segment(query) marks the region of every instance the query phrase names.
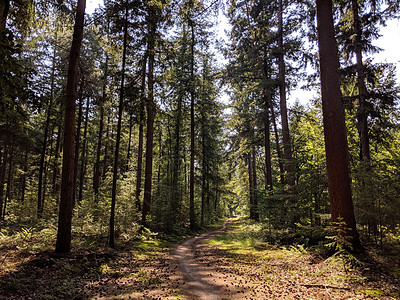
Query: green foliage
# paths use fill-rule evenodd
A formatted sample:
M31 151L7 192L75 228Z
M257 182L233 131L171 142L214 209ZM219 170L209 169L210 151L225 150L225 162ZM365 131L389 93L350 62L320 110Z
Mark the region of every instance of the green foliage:
M332 230L334 234L333 236L328 236L325 238L332 240L332 242L325 245L326 247L333 248L338 253L342 253L347 251L352 250L351 236L348 234L350 230L351 229L347 228L347 224L341 219L343 218L339 218L337 222L332 222Z

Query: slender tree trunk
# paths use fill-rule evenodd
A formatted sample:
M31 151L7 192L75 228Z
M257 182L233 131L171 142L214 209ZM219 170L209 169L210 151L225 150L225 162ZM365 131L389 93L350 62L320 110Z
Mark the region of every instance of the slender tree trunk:
M256 154L255 145L253 145L252 148L252 167L253 187L253 191L254 215L254 219L255 221L259 221L258 205L257 188L257 178L256 159Z
M42 198L43 183L44 161L46 156L47 144L47 140L49 132L51 113L53 106L54 96L53 98L54 83L55 61L55 48L53 54L53 64L51 72L51 86L49 104L47 108L47 114L46 121L44 127L44 133L42 147L42 151L40 155L39 172L38 188L37 199L37 217L40 219L43 215L43 206L44 198Z
M84 77L82 73L82 75L81 84L79 94L79 99L78 116L76 133L75 138L75 152L74 157L75 155L74 170L74 191L73 202L73 206L75 206L76 202L76 198L78 190L77 187L77 181L79 169L79 163L80 159L79 157L81 134L81 126L83 115L83 97L84 81Z
M78 0L76 17L74 29L73 38L69 59L66 93L66 99L64 125L63 161L61 192L58 227L56 247L55 251L60 253L69 252L71 244L71 229L74 191L74 146L75 124L75 111L76 89L77 85L80 51L83 35L84 19L86 0Z
M56 197L57 205L59 201L59 199L58 195L60 190L59 175L59 160L61 144L61 138L62 134L61 130L62 124L62 118L60 115L59 120L60 118L60 122L58 125L58 129L56 143L55 153L54 157L53 174L53 178L52 182L53 186L53 193Z
M280 145L279 140L279 136L276 122L276 118L274 110L272 103L272 101L270 101L270 107L271 115L274 131L275 141L277 154L278 158L280 174L280 181L283 185L284 181L284 169L282 161L283 160Z
M153 157L154 122L155 115L154 90L154 73L155 51L155 38L157 22L157 17L155 12L153 12L154 8L149 8L148 26L149 30L148 35L148 88L147 111L146 145L145 170L145 174L144 197L142 215L142 225L147 226L147 216L150 212L151 205L152 191Z
M4 219L6 212L7 203L11 200L11 195L12 177L13 157L15 154L14 155L12 149L11 149L9 157L9 163L7 181L7 185L6 192L3 209L3 214L2 212L3 219Z
M283 35L283 7L282 0L279 0L278 29L279 33L278 40L279 54L278 56L279 74L280 108L281 114L282 132L282 136L284 151L284 156L285 160L284 163L286 174L286 183L293 187L294 187L295 183L295 178L294 169L291 146L289 127L288 120L287 106L286 93L286 86L285 79L286 81L285 68L284 56Z
M339 63L337 53L337 47L335 39L332 9L332 0L316 0L317 16L317 23L320 63L321 88L322 98L323 118L328 179L329 193L331 205L332 222L338 222L343 221L349 230L347 234L351 239L352 244L355 249L359 249L361 246L356 226L352 200L350 175L349 166L349 157L343 105L341 97L340 84ZM336 234L343 234L343 232L336 231Z
M254 191L253 172L253 164L252 155L251 151L250 151L247 156L248 164L248 170L249 190L249 194L250 214L250 219L255 220L254 201Z
M362 44L361 37L362 33L358 11L358 4L357 0L351 0L352 4L354 33L354 48L356 56L357 83L359 92L359 106L357 114L358 124L360 137L361 149L361 160L370 161L370 150L369 146L368 125L367 119L368 117L368 109L366 101L367 91L365 84L365 80L363 60L362 55Z
M144 109L146 98L145 100L146 79L146 75L147 55L145 55L143 62L142 76L141 89L141 102L139 114L139 125L138 148L137 166L136 187L136 207L139 212L141 209L141 205L140 196L141 192L142 174L142 170L143 148L143 127L145 119Z
M190 71L191 76L190 83L190 118L191 126L190 141L191 139L190 146L190 178L189 182L190 186L189 212L190 218L190 228L193 230L196 226L195 222L194 199L194 177L195 165L194 167L195 159L195 111L194 107L195 103L194 94L194 44L195 40L194 33L194 26L193 21L194 20L190 19L189 24L191 28L191 46L190 44L191 50L191 67Z
M365 78L362 51L362 32L359 14L359 6L357 0L352 0L353 24L353 28L354 32L353 37L354 49L356 56L357 83L359 94L359 105L357 113L358 128L360 139L361 153L360 158L363 163L364 175L361 182L362 186L363 194L367 196L365 198L367 201L367 210L371 213L367 215L368 221L368 227L372 228L376 237L378 232L377 221L375 215L376 205L372 189L371 191L372 183L369 181L372 176L371 171L372 171L370 161L371 160L370 153L369 131L368 126L368 118L369 112L367 100L367 89L365 83Z
M265 94L264 111L265 116L264 123L264 138L265 146L264 144L265 154L265 190L272 191L273 187L272 174L271 149L270 148L270 126L269 107L270 97L271 97L269 93Z
M134 116L130 115L129 122L129 126L128 143L128 147L127 151L126 164L124 167L124 172L127 172L129 169L129 164L131 156L131 151L132 145L131 147L132 139L132 135L133 121L133 117Z
M87 143L87 133L88 127L90 99L91 98L87 97L86 105L85 118L84 128L83 139L82 151L81 164L80 174L79 185L79 190L78 199L77 203L79 204L82 202L83 196L83 187L85 178L86 168L86 163Z
M104 126L104 105L106 101L106 91L108 75L108 55L106 54L104 77L102 91L102 99L100 103L100 110L98 140L97 144L96 157L96 161L94 167L93 184L93 188L95 195L95 202L98 203L98 198L100 182L100 164L101 154L102 142Z
M125 13L124 36L123 47L121 77L121 81L119 102L117 132L115 149L113 171L112 197L111 206L110 220L109 237L109 246L113 248L115 247L115 208L116 204L117 184L118 175L119 157L119 152L121 136L122 118L123 111L124 89L125 72L126 58L127 42L128 32L128 1L126 1L125 6Z
M204 226L205 222L206 201L206 192L207 194L206 187L206 180L207 176L206 171L207 166L206 165L206 152L205 133L204 124L205 120L203 114L201 119L202 143L202 183L201 204L201 226ZM208 214L208 209L207 212Z
M170 212L172 214L176 214L179 209L180 202L181 196L181 189L179 181L180 175L181 161L181 157L180 153L181 149L181 141L180 136L181 138L182 118L182 103L183 99L178 95L178 102L176 111L175 130L174 134L175 140L173 154L172 178L171 182L172 188L172 192ZM168 225L169 229L175 224L177 216L169 216L168 220L170 224Z
M3 204L4 194L4 190L6 171L6 164L8 157L8 148L5 144L2 151L0 151L0 197L0 218L2 218Z
M108 111L107 121L106 128L106 137L104 145L104 153L103 166L102 168L103 172L102 177L103 175L103 180L105 178L108 170L108 161L110 140L112 139L112 133L110 133L110 129L109 129L111 121L110 113L112 112ZM110 136L111 134L111 138Z
M21 181L21 204L24 204L25 200L26 182L27 175L28 169L28 150L25 150L24 160L23 165L23 171ZM0 159L1 161L1 157Z
M42 150L40 159L39 170L38 186L37 201L37 216L39 219L42 218L43 212L44 195L42 199L43 178L44 166L47 147L48 134L50 123L54 98L54 84L56 56L56 49L54 45L52 60L51 80L50 91L49 103L47 109L47 115L45 124L43 141L42 146ZM57 42L57 29L56 31L55 39Z

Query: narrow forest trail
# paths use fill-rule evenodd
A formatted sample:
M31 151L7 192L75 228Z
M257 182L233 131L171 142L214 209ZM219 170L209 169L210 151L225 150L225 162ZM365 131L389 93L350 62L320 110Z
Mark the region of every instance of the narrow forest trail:
M214 246L207 244L206 241L224 233L226 231L231 229L226 225L235 221L233 220L227 220L220 229L207 233L202 234L189 239L176 247L172 253L174 263L178 265L178 270L174 275L174 280L184 283L179 287L179 292L186 299L216 300L247 299L280 299L279 293L275 294L260 272L257 265L250 263L249 265L235 264L231 256L224 251ZM286 287L286 289L291 295L290 288ZM291 285L290 281L287 285Z
M180 270L178 274L185 283L182 287L182 291L188 298L197 299L211 300L224 298L226 283L226 278L223 282L221 276L218 276L216 267L220 262L215 260L205 249L204 241L222 233L226 228L227 220L220 229L207 233L202 234L189 239L183 243L177 246L173 253L175 261L179 266Z

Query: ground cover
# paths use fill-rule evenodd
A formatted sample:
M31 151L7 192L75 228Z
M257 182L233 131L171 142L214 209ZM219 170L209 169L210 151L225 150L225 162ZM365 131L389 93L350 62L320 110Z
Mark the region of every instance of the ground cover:
M190 238L186 235L157 235L147 231L141 233L131 234L131 238L119 236L116 250L106 247L103 238L75 234L72 253L58 257L53 251L55 228L49 227L44 228L28 227L3 229L0 238L0 299L400 299L400 278L398 249L393 247L384 251L369 247L363 254L355 256L336 255L320 247L310 248L300 244L272 244L271 239L266 236L263 225L242 220L228 223L225 229Z

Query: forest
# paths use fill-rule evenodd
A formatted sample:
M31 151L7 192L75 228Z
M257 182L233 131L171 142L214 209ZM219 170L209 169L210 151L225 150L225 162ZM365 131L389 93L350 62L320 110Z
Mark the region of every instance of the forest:
M86 0L0 0L0 299L201 299L265 299L302 299L308 294L314 299L368 299L373 298L398 299L400 287L400 122L399 107L400 87L395 64L372 59L385 45L375 46L381 29L400 16L400 3L396 0L143 0L107 0L92 13L85 13ZM193 271L193 282L184 274L171 270L185 269L198 257L201 252L208 266L221 267L210 271L210 277L232 272L236 264L244 269L233 274L250 285L234 294L199 279L200 267ZM307 282L298 282L294 287L279 291L279 284L266 285L265 262L275 261L277 277L283 278L285 272L317 264L318 270L303 270ZM340 273L341 282L325 277L328 268ZM188 238L201 233L197 244ZM192 253L182 246L186 244L197 250ZM257 265L250 273L249 264ZM298 93L299 89L315 93Z

